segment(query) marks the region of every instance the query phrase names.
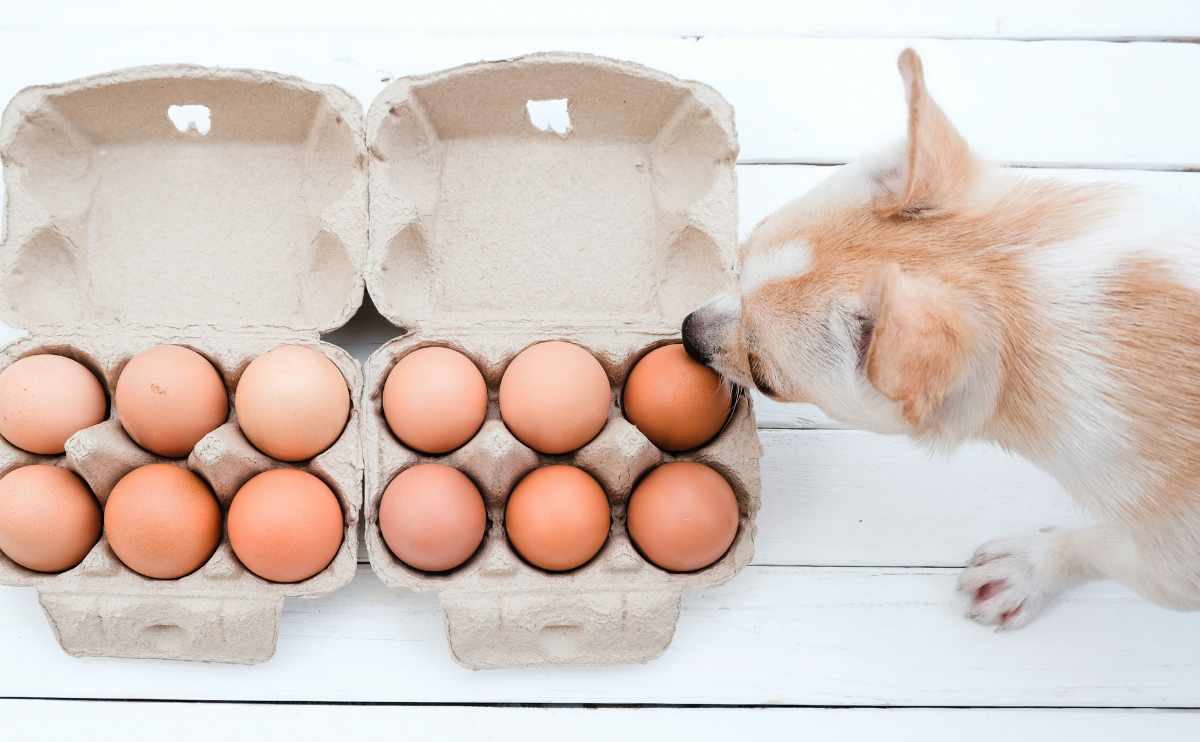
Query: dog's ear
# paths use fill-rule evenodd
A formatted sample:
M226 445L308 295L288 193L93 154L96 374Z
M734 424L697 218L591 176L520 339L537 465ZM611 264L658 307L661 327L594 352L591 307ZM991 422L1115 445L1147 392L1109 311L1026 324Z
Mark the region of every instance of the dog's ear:
M907 140L904 155L896 166L878 175L879 192L875 206L884 216L922 217L943 214L953 210L966 192L977 165L967 144L930 95L926 87L921 60L912 49L906 49L899 55L898 66L903 83L907 104Z
M900 403L903 418L917 433L925 429L932 415L961 380L967 369L973 337L969 309L952 288L934 278L906 274L893 264L880 269L868 279L864 297L873 325L866 349L864 363L868 380L885 397Z

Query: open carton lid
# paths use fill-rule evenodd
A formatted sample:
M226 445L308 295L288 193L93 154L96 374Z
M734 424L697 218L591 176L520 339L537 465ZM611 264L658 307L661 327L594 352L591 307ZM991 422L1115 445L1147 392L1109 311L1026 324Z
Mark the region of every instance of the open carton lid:
M342 90L272 73L184 66L158 66L131 69L52 86L27 88L12 100L0 124L0 146L7 186L7 234L0 252L0 319L42 333L61 327L82 335L169 329L179 336L211 331L313 336L345 324L361 303L366 246L366 177L362 111L358 102Z
M738 152L732 109L714 90L633 64L580 54L552 53L463 67L393 82L374 100L367 117L370 149L370 254L366 274L367 288L380 312L397 326L492 329L534 326L542 333L586 328L673 333L686 313L731 282L735 263L736 193L732 164Z

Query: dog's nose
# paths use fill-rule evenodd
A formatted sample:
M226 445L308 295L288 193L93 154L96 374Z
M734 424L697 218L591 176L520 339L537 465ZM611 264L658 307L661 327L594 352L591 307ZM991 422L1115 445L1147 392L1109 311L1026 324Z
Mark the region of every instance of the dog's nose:
M698 324L695 311L685 317L682 326L682 339L685 350L693 359L701 363L706 364L711 360L710 356L698 341L697 336Z

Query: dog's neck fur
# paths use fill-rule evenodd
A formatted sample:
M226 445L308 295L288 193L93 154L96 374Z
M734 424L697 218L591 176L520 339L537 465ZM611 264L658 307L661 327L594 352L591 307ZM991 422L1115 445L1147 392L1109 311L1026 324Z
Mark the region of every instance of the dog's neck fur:
M1141 202L1135 192L1120 186L1065 184L1001 169L985 173L964 209L935 219L911 221L922 243L907 260L897 260L907 270L928 272L957 291L975 318L971 368L916 437L940 449L971 438L991 441L1020 454L1052 473L1086 504L1123 520L1143 520L1146 511L1197 507L1195 489L1200 472L1183 472L1200 442L1200 395L1190 389L1200 371L1200 360L1167 329L1200 322L1200 298L1194 285L1199 242L1183 215ZM1122 482L1121 492L1113 493L1113 482Z

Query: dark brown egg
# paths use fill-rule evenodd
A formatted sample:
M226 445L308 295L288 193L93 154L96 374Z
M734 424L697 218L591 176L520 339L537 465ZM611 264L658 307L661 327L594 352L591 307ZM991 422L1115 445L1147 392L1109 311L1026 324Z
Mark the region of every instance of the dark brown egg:
M682 344L675 343L658 348L645 355L633 368L624 387L623 407L626 418L659 448L670 451L683 451L701 446L716 436L729 416L732 403L731 387L714 371L689 357Z

